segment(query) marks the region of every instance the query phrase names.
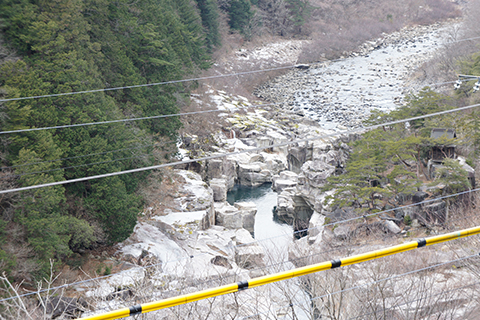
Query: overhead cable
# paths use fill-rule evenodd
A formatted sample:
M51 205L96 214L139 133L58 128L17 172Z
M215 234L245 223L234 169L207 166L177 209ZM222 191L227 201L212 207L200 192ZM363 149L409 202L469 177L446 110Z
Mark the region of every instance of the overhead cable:
M25 97L14 98L4 99L0 99L0 102L17 101L22 100L43 98L65 96L82 94L103 92L120 90L138 88L180 83L195 81L214 79L222 78L226 77L253 74L257 73L273 71L295 68L298 65L290 65L288 66L278 67L272 68L255 70L222 75L218 75L201 77L186 79L160 82L126 86L110 88L98 89L81 91L42 95Z
M139 149L150 147L161 145L165 145L169 143L174 143L177 141L172 140L164 142L157 142L157 143L138 146L107 151L82 155L75 156L55 159L35 162L31 162L14 165L10 166L0 167L0 170L11 169L28 166L47 163L62 161L75 159L94 156L103 155L110 153L114 153L117 152L130 150Z
M416 299L412 300L386 308L381 311L385 311L390 310L392 309L415 302L421 301L425 299L425 298L429 298L447 294L456 291L461 290L475 286L479 285L480 281L478 281L470 284L449 290L440 292L440 293L430 295ZM349 319L366 319L365 316L371 315L375 313L370 312L372 313L363 314L359 316L348 318Z
M4 99L0 99L0 102L16 101L23 100L43 98L65 96L82 94L104 92L120 90L155 86L188 82L221 78L225 77L245 75L265 72L288 69L294 68L302 64L296 64L287 66L263 69L259 69L250 71L234 73L222 75L209 76L186 79L143 84L100 89L87 90L81 91L42 95L25 97L14 98ZM322 61L312 62L309 64L314 64L328 62L336 62L348 59L348 58L342 58L330 60ZM449 42L447 44L478 39L480 38L480 37L472 37L472 38L457 40Z
M19 177L36 174L46 173L63 170L95 165L115 162L134 159L144 158L153 154L143 153L142 154L130 157L119 158L91 163L70 166L66 167L62 167L45 170L40 171L28 172L16 174L10 174L0 175L0 179ZM81 156L65 158L64 159L72 159L104 154L119 151L135 149L139 149L145 147L144 145L143 147L121 149L114 151L100 153ZM50 162L59 161L63 159L56 159L42 162L33 163L21 165L9 167L3 167L8 168L20 167L29 165L46 163ZM154 144L151 146L158 145L165 146L168 142L164 144ZM170 141L171 143L175 143L175 141Z
M309 301L316 301L316 300L328 297L354 290L369 286L386 281L405 276L432 269L447 265L448 264L454 263L462 261L473 258L478 258L480 254L476 254L464 257L453 260L451 260L422 268L414 270L401 274L397 274L389 277L366 283L352 287L337 291L329 293L309 299ZM243 320L255 317L266 313L259 313L241 318ZM290 304L280 307L280 309L293 306Z
M219 112L224 112L227 110L215 109L210 110L206 110L182 113L162 115L134 118L113 120L96 122L75 124L56 126L37 128L20 129L16 130L6 131L0 131L0 134L8 134L26 132L46 130L67 128L88 126L117 123L126 122L145 120L174 117L179 116L193 115L206 113ZM266 106L277 105L278 103L272 104L264 104L247 106L235 107L238 109L256 107L261 106L259 107Z
M315 140L331 138L337 136L347 134L357 133L378 128L412 121L442 115L453 113L470 109L480 106L480 104L475 104L454 109L442 111L420 116L404 119L392 121L380 124L372 125L367 127L359 128L337 132L320 136L316 136L308 138L289 141L271 145L264 147L259 147L233 152L220 154L199 158L180 161L152 166L139 168L116 172L61 181L50 183L18 188L4 190L0 190L0 194L30 190L40 188L67 184L114 176L151 170L172 166L185 164L200 161L205 161L213 159L223 158L229 156L264 150L272 148L281 147L297 143L309 142Z
M103 161L83 164L65 167L63 167L51 169L41 171L29 172L18 174L8 174L1 176L0 175L0 179L20 177L30 175L46 173L64 170L67 169L71 169L102 164L110 163L127 160L135 159L144 158L148 156L148 154L143 154L141 155L129 157L119 158Z
M273 274L263 276L244 281L238 282L179 296L133 306L101 314L83 318L91 320L101 320L117 319L155 311L209 298L241 291L301 276L310 274L376 259L432 245L475 235L480 234L480 225L472 228L461 230L446 234L420 239L406 243L382 249L355 255L341 259L337 259L323 262Z

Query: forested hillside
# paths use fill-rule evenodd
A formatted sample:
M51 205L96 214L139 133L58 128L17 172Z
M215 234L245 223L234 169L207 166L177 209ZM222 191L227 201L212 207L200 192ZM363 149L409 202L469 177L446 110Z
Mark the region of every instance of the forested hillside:
M257 35L317 37L319 32L337 39L336 33L321 26L334 27L327 18L333 18L332 12L345 10L326 1L288 0L146 0L142 1L70 0L3 0L0 4L0 99L7 99L154 83L193 77L212 65L211 56L221 45L225 34L237 33L247 40ZM1 269L18 279L45 272L50 260L61 261L75 253L81 253L88 249L124 240L132 231L144 201L139 190L149 173L137 173L84 182L1 195L0 246ZM22 187L142 167L166 161L176 152L177 131L182 125L177 117L102 125L0 134L0 190ZM177 113L180 106L188 104L189 94L196 82L118 90L0 102L0 132ZM415 20L400 14L389 14L386 21L383 12L372 18L383 25L395 26ZM304 55L316 59L320 57L308 54L327 44L314 42ZM338 53L353 46L342 38L342 47L331 47ZM448 5L442 18L456 16ZM375 36L383 29L374 31L361 36ZM309 17L313 17L311 24L303 28ZM354 37L354 43L361 41L361 37Z
M302 23L307 1L290 0L285 2L236 0L226 1L202 0L148 0L144 1L66 0L5 0L0 3L0 94L2 99L47 95L160 82L192 77L211 66L211 53L221 45L222 33L236 32L249 39L253 29L266 28L274 34L286 34ZM144 200L137 190L149 173L138 173L3 195L0 199L1 214L0 227L2 268L18 279L30 274L42 275L51 260L62 261L73 253L123 240L131 234ZM175 153L175 143L181 123L177 117L102 125L1 134L1 161L0 184L2 190L108 173L156 164L165 161ZM195 83L157 86L82 94L0 102L1 132L177 113L180 105L188 104L189 93ZM279 22L269 24L270 18L261 12L280 11ZM227 25L230 30L220 30L222 25Z
M148 83L179 79L209 66L208 50L219 41L214 36L206 42L200 14L189 0L170 1L152 0L138 2L93 0L20 1L6 0L0 5L3 39L20 58L4 62L0 70L0 83L3 99L61 93ZM132 232L143 201L135 192L147 173L140 173L18 193L2 198L2 236L15 238L15 242L3 247L0 254L8 263L2 267L12 270L18 259L34 259L31 268L38 269L52 258L61 259L76 251L81 251L97 243L111 243L123 240ZM176 117L146 121L28 132L2 135L2 189L39 184L124 170L159 163L168 153L160 152L171 144L181 123ZM2 131L65 125L136 117L177 113L179 102L185 99L188 89L182 85L166 85L146 88L6 102L1 107ZM211 1L200 1L207 5Z

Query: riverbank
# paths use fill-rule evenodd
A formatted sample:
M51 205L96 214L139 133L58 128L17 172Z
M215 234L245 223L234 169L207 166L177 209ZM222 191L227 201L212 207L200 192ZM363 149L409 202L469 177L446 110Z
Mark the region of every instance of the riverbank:
M363 252L373 245L396 243L402 239L390 232L382 236L383 229L369 230L370 235L363 238L364 244L355 243L347 249L349 231L341 227L324 229L323 202L321 189L327 177L341 167L349 156L348 137L326 138L278 146L283 143L331 134L342 127L342 122L331 129L312 119L295 104L296 94L286 95L294 99L293 105L267 106L245 109L251 101L240 97L212 89L212 98L224 112L220 116L225 123L221 130L208 134L208 146L197 135L184 136L180 147L183 157L195 158L199 155L230 154L224 157L196 162L189 167L167 172L168 179L180 187L172 191L170 203L152 203L144 213L132 236L117 248L116 259L140 266L103 281L101 286L94 289L83 287L89 297L105 300L120 288L124 290L135 287L136 283L142 283L142 289L131 296L163 298L227 282L237 281L288 268L293 260L297 266L314 261L301 258L312 254L320 259L331 259L332 255L323 253L336 250L334 256ZM266 254L264 249L251 237L257 209L250 203L227 204L226 193L236 184L254 187L270 181L278 194L277 213L292 224L295 230L312 229L303 238L287 248L278 246L278 251L289 256L281 261ZM240 305L255 306L245 312L232 308L244 316L272 311L273 318L278 318L291 301L293 286L283 285L279 287L258 290L251 296L240 296ZM294 78L284 77L283 86L295 84L294 79L304 75L313 79L304 81L304 92L307 84L317 83L319 69L333 78L341 86L342 79L348 78L346 89L354 80L348 72L329 72L331 65L293 71ZM376 50L394 50L400 48L417 46L416 38L394 43L393 47L382 47ZM431 259L422 263L429 265L448 260L452 256L430 253ZM336 90L332 97L341 100L343 95L349 96L349 90ZM429 48L419 44L432 39L423 33L418 39L419 48ZM351 71L346 67L355 65L346 58L344 66L334 65L341 70ZM194 305L200 310L208 310L208 301ZM231 306L234 298L225 296L220 302ZM360 92L367 95L373 85L359 88ZM385 65L375 65L381 69L391 64L387 54L381 53L386 56ZM460 275L449 276L455 284L461 283ZM99 306L113 308L114 304L110 302L100 302ZM403 75L395 81L404 84L407 78ZM409 236L422 236L421 232L413 230ZM364 119L365 114L357 113L354 119ZM215 316L220 317L225 310L221 308ZM348 275L352 284L359 279ZM256 148L264 148L263 151L247 152ZM365 68L368 74L378 71ZM115 303L122 304L125 300L119 299ZM337 108L337 101L330 108ZM368 55L375 55L373 50ZM298 303L305 308L305 303ZM414 68L410 65L406 70Z

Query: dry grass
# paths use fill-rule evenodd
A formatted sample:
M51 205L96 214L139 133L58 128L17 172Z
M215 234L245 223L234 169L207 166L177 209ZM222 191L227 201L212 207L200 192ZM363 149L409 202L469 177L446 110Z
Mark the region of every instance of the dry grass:
M443 0L427 0L389 1L372 0L359 2L357 1L313 0L312 4L317 8L313 13L311 21L307 25L305 30L313 40L300 57L299 62L306 63L320 61L327 59L337 58L354 49L367 40L379 37L384 33L396 31L407 25L424 25L451 18L457 17L461 15L460 9L451 2Z

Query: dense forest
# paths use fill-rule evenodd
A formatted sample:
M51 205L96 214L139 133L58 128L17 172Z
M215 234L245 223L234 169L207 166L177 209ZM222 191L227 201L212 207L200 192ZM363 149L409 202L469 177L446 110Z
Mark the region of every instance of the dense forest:
M289 37L313 37L325 40L318 45L327 49L332 36L347 46L334 48L337 53L358 44L362 37L333 33L331 19L353 6L349 1L333 5L330 1L285 0L146 0L142 1L68 0L3 0L0 4L0 100L163 82L196 76L212 65L212 57L221 46L225 34L237 33L247 40L261 34ZM175 155L177 134L182 125L180 118L174 117L110 124L14 133L2 133L8 131L171 114L177 113L181 106L189 103L189 93L198 84L191 82L89 93L0 102L0 189L4 190L137 168L164 162ZM139 191L149 173L145 172L0 195L0 270L5 271L14 279L32 279L48 272L50 259L60 263L73 254L97 247L122 241L131 234L144 201ZM383 11L368 19L381 24L361 36L368 38L424 16L406 17L402 9L386 6ZM456 16L448 1L430 0L431 4L442 3L434 13L442 18ZM321 51L309 47L303 56L316 58ZM339 20L343 26L346 18L354 26L356 12ZM479 67L477 62L464 67L467 73Z
M0 3L0 94L2 99L47 95L160 82L191 77L210 67L212 52L221 45L220 22L227 22L231 32L236 32L248 37L251 33L254 10L250 0L215 1L211 0L148 0L144 1L66 0L5 0ZM49 270L49 260L62 261L73 253L124 240L131 234L144 201L138 191L148 173L138 173L2 195L0 199L1 216L0 223L0 269L17 279L40 276ZM15 133L1 135L0 158L1 162L0 183L2 190L108 173L161 163L175 154L175 142L181 123L177 117L141 121ZM178 113L180 105L188 104L189 93L196 83L186 83L13 101L0 103L1 132ZM308 2L290 0L281 3L285 19L282 24L291 29L302 22L302 9ZM257 0L254 5L262 6L265 1Z
M179 79L209 65L209 59L200 17L189 1L143 1L132 5L129 1L53 1L3 1L0 9L4 38L21 58L7 61L0 68L0 81L4 98L24 97L148 83ZM146 173L140 173L36 190L12 195L10 199L2 199L3 221L2 232L4 237L16 231L15 240L27 244L34 251L25 258L35 257L38 266L44 266L49 259L66 257L73 252L91 247L95 242L113 243L125 239L132 231L143 200L134 193ZM169 146L165 141L174 139L180 123L177 117L140 122L37 131L5 135L2 142L2 183L7 187L33 185L123 170L152 164L162 160L157 150ZM2 131L85 123L126 118L176 113L178 101L183 99L188 88L171 85L137 89L8 102L2 105ZM16 261L10 260L10 269Z

